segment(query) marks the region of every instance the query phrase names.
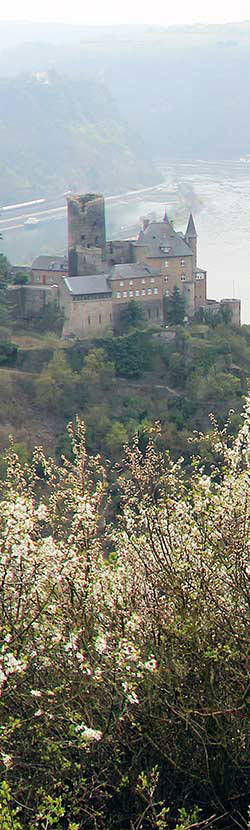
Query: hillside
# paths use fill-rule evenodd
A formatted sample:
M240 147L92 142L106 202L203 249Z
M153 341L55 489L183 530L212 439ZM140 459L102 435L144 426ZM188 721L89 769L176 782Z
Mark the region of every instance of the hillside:
M37 72L53 68L75 79L86 73L94 80L105 84L131 129L139 132L147 144L149 155L175 158L236 159L250 152L250 133L247 103L249 97L248 80L250 69L250 22L238 24L180 27L139 26L105 27L37 26L31 24L0 26L0 41L2 48L0 55L0 75L14 76L20 72ZM122 147L121 135L118 139Z
M176 458L181 452L189 464L191 450L189 440L193 430L206 431L211 429L208 413L212 412L223 426L229 410L235 410L231 418L234 430L238 425L244 396L247 392L250 361L250 327L244 326L239 330L223 323L216 326L195 324L188 329L177 327L176 332L131 330L121 336L89 341L65 343L53 335L30 332L29 336L17 332L11 337L18 348L16 360L8 366L8 355L1 357L0 382L2 404L0 423L0 453L7 446L9 433L21 447L21 451L28 458L35 444L43 443L45 450L60 460L62 452L68 452L67 424L78 412L86 423L88 449L92 452L99 452L114 463L121 458L123 444L138 432L143 447L149 427L158 421L162 424L162 443Z
M97 81L84 78L74 80L59 76L54 71L49 74L49 82L45 83L33 76L22 76L13 79L1 78L0 83L1 109L0 130L0 154L1 204L23 201L42 196L54 196L67 190L78 191L99 190L107 193L156 182L157 176L149 157L143 147L143 142L137 138L121 119L118 109L105 86Z

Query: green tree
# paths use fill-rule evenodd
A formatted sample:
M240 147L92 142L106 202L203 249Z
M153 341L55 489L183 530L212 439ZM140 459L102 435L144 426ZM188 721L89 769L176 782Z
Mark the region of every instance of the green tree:
M81 380L85 395L89 395L92 397L110 388L114 380L115 372L115 367L113 362L108 359L104 349L100 348L97 348L90 351L84 360L84 365L81 374Z
M35 383L36 398L37 402L43 409L67 416L71 414L76 400L76 395L79 385L79 377L70 368L63 350L61 350L54 353L46 368L44 368Z
M186 310L186 306L185 299L176 285L172 293L169 297L164 297L164 306L166 318L167 322L172 325L182 325L184 320Z
M106 435L105 441L108 453L111 454L111 458L114 459L118 455L119 455L124 445L128 439L128 433L123 423L115 420Z
M120 323L120 328L125 331L127 331L132 328L141 327L145 322L145 316L142 305L134 300L131 300L129 303L125 304L121 312Z
M19 285L24 285L28 284L29 280L29 278L27 274L22 272L23 271L18 271L14 276L14 284Z

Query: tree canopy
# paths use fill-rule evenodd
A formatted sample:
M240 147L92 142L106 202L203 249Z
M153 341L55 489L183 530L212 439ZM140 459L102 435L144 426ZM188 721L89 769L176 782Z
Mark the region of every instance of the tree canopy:
M164 298L165 311L167 322L174 325L182 325L184 320L186 306L185 299L176 285L172 293L169 297Z

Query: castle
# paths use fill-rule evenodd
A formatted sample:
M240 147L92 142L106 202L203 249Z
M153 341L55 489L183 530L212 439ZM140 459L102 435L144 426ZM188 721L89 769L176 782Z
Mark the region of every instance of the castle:
M192 318L199 309L210 307L216 314L222 304L229 304L233 323L240 325L240 300L224 300L219 303L207 300L207 273L197 265L197 235L192 214L190 215L185 233L177 232L165 213L162 221L145 221L137 239L106 241L104 196L98 194L81 195L70 195L67 200L68 206L68 262L62 257L39 257L32 265L32 283L46 292L48 300L56 298L64 313L64 324L63 335L82 337L102 335L108 331L119 332L119 322L124 305L134 300L142 305L145 319L155 324L164 324L164 297L170 296L176 285L185 298L187 318Z
M106 241L104 198L100 195L91 194L83 196L69 196L68 201L68 264L69 274L61 284L60 303L64 307L65 321L64 334L76 333L80 336L102 332L111 327L115 331L119 330L119 323L122 310L125 304L132 300L140 303L144 311L145 318L153 323L163 323L163 306L164 296L169 296L176 285L185 297L188 316L193 316L196 310L206 302L206 272L197 267L197 236L192 215L191 214L185 234L176 232L165 213L162 222L152 222L144 221L144 226L136 240L115 241L111 242Z

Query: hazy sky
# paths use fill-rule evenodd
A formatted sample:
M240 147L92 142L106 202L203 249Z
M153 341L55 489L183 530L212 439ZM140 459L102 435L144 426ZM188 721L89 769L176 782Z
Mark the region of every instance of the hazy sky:
M14 0L9 0L0 11L0 20L24 20L90 24L135 23L156 23L167 25L183 23L206 22L212 23L219 22L237 21L250 19L250 0L208 0L178 0L174 2L167 0L136 0L125 0L121 3L117 0L93 0L89 3L83 0L41 0Z

